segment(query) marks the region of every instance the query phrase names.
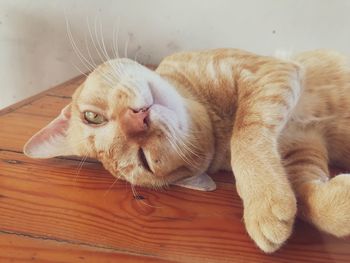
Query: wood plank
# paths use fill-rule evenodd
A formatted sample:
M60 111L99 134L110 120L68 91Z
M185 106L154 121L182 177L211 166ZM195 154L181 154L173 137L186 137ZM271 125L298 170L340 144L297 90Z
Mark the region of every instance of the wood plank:
M297 221L294 235L283 248L273 255L266 255L257 249L246 233L242 221L242 204L231 184L219 183L217 191L206 193L173 187L166 191L157 192L147 189L137 188L139 198L134 198L129 185L123 182L114 183L113 178L98 164L91 163L84 165L77 177L77 162L57 159L45 160L31 160L21 154L2 151L0 155L1 170L0 175L0 230L35 235L45 238L56 238L91 245L105 247L182 262L345 262L350 262L350 240L340 240L320 233L307 224Z
M40 116L49 117L53 119L57 116L58 116L62 109L71 102L71 98L68 98L64 97L64 98L53 96L48 96L46 95L17 109L14 113L21 113L31 115L35 115Z
M72 243L63 240L47 239L42 239L19 234L0 233L0 263L15 262L60 262L64 263L81 262L102 262L106 263L119 262L127 263L136 262L172 262L141 255L127 254L126 251L118 251L114 249L95 247L77 243Z
M55 118L60 112L62 108L68 104L72 100L69 98L64 98L44 95L44 96L37 98L37 99L19 107L13 112L9 112L3 115L0 115L0 149L4 149L14 151L22 151L23 146L29 138Z
M21 101L0 110L0 116L14 111L19 108L32 102L46 95L65 97L70 97L73 93L76 88L85 80L85 76L78 76L74 78L54 87L39 93L33 96Z
M41 128L48 124L52 119L51 117L47 117L34 115L29 115L21 113L12 112L7 114L0 116L0 124L1 122L0 131L0 149L5 150L18 151L22 151L25 142Z
M87 76L81 75L72 79L67 83L62 84L49 90L48 90L46 94L49 95L65 97L71 97L76 89L85 81L86 77Z

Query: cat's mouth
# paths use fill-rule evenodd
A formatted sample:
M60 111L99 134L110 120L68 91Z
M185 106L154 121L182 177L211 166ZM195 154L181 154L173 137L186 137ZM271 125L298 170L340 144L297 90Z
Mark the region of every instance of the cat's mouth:
M152 170L148 160L147 159L146 155L142 147L141 146L138 152L138 156L141 164L144 169L149 172L153 174L154 174L154 171Z

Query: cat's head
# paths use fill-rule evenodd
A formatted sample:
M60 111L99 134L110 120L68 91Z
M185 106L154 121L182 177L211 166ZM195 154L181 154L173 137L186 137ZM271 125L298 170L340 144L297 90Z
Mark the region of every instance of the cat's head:
M124 179L135 185L151 187L159 187L180 181L185 178L184 182L190 178L197 178L195 184L202 180L199 176L205 172L208 167L213 154L213 145L212 130L208 115L203 107L194 100L185 97L171 84L155 72L129 59L114 59L106 62L95 69L75 92L71 103L64 108L58 117L32 137L24 147L24 153L28 156L34 158L49 158L57 156L76 155L86 157L97 158L113 175ZM214 188L204 177L204 184L198 188Z

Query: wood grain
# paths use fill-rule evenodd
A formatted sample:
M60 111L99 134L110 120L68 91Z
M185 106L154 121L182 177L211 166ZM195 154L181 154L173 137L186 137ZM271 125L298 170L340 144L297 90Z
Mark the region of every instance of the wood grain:
M30 160L22 154L22 148L27 139L42 127L51 121L70 100L71 94L84 78L80 77L41 94L33 99L8 109L0 115L0 262L103 262L269 262L350 262L350 239L337 239L321 233L308 224L297 221L293 235L284 247L273 255L267 255L258 250L246 233L242 220L242 204L233 186L232 173L219 173L212 176L219 186L217 191L206 193L173 187L163 191L154 191L137 187L138 196L134 196L128 183L117 181L96 161L88 161L79 169L80 161L73 158L56 158L48 160Z
M10 233L0 233L0 262L4 263L11 262L67 262L65 263L80 262L88 263L97 262L106 262L104 263L121 262L125 263L134 262L139 262L143 263L150 262L174 262L172 261L164 260L148 256L137 255L129 254L124 251L120 251L109 248L101 248L62 240L50 239L43 239L22 234Z

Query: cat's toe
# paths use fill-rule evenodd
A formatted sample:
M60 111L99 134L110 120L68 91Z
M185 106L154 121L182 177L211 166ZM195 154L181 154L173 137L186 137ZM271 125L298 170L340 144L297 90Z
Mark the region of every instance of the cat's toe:
M244 217L248 233L258 246L262 250L267 253L272 253L282 246L283 243L288 239L292 232L294 220L296 212L296 202L294 196L287 198L285 196L280 199L276 199L276 203L268 202L258 203L245 209L245 213Z

